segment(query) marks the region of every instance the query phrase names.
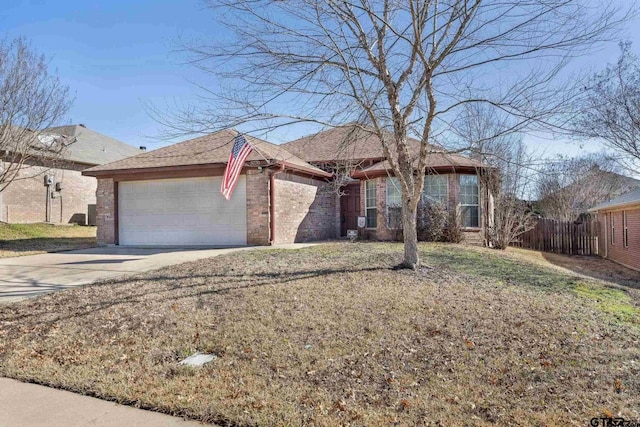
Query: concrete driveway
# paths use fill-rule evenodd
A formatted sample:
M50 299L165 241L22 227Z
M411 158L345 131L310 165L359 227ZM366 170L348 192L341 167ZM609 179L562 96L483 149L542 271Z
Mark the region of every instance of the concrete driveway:
M161 249L124 247L107 247L0 259L0 304L14 301L75 286L88 284L100 279L110 278L152 270L171 265L220 255L232 252L257 248L253 247L204 249L200 248ZM277 247L294 249L310 245L295 244ZM270 247L260 247L265 249Z

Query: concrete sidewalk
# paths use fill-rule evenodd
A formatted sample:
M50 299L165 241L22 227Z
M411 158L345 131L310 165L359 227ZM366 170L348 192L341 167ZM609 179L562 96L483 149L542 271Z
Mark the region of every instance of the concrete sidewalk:
M312 245L310 244L292 244L276 246L221 248L146 248L122 247L105 247L0 259L0 304L11 302L45 293L53 292L67 288L91 283L97 280L110 278L157 269L167 266L221 255L236 251L259 249L297 249Z
M118 427L122 426L141 427L145 426L170 427L201 427L206 425L193 421L186 421L182 419L150 411L143 410L69 392L32 384L23 383L10 379L0 378L0 427L36 427L40 426L55 427Z

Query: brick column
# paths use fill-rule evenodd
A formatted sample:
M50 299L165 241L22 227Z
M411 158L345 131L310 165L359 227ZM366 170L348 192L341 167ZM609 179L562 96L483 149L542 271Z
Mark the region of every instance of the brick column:
M247 244L252 245L269 245L270 234L269 223L269 171L265 170L249 169L246 173L247 233Z
M115 244L115 237L116 233L115 226L115 184L113 178L97 179L96 201L97 221L97 245L102 246Z

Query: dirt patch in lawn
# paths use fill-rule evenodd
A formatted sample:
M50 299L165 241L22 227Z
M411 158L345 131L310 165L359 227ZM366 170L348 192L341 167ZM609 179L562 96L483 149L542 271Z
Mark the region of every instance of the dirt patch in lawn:
M123 280L113 280L0 307L0 374L188 417L232 425L528 425L587 425L591 417L613 414L631 418L639 418L640 368L640 335L634 299L618 303L629 315L606 309L597 301L607 284L504 257L497 253L446 245L423 245L423 258L430 267L415 271L391 271L401 258L401 246L394 244L358 244L336 243L294 251L279 250L242 252L170 267ZM177 365L178 360L196 351L212 352L220 357L198 369Z
M0 224L0 258L30 255L42 253L89 248L96 246L96 227L71 225L33 224Z

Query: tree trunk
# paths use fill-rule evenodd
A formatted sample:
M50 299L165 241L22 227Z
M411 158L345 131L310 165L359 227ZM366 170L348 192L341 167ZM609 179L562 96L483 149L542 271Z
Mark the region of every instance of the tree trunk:
M400 267L405 268L414 269L419 266L419 261L417 235L417 203L413 203L412 198L407 197L403 197L403 207L402 211L404 250L404 258Z

